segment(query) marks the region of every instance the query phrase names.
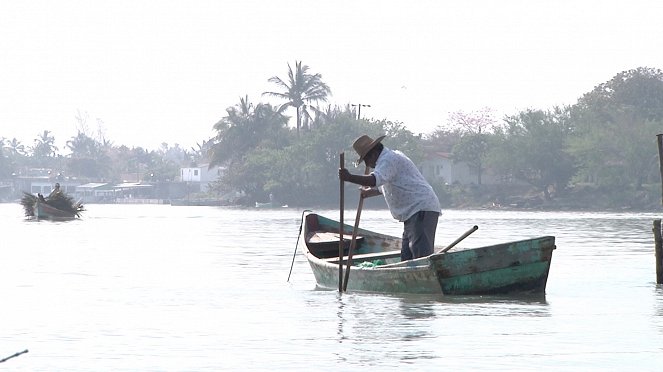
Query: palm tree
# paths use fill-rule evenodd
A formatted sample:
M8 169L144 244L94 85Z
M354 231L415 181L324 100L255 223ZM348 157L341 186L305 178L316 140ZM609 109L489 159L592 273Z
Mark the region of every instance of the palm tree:
M44 159L50 157L55 157L55 154L58 149L55 145L55 139L48 130L44 130L34 141L34 145L32 149L33 156L38 159Z
M13 140L6 140L6 146L9 150L10 151L10 155L16 156L21 155L25 155L25 147L20 141L15 138L11 139Z
M355 119L355 115L351 108L348 103L345 107L335 106L329 105L325 108L314 107L312 108L315 113L315 119L309 123L311 129L320 127L337 121L343 119L348 119L350 120Z
M111 168L108 143L105 145L87 135L83 132L79 130L77 135L66 142L66 147L72 152L68 157L67 164L69 170L73 175L88 177L95 179L102 178L108 174Z
M327 98L331 93L330 88L321 80L322 76L319 74L308 74L309 67L306 65L302 65L301 61L296 61L294 71L288 63L288 79L285 81L276 76L270 78L268 81L277 85L283 91L279 92L265 92L262 94L280 98L288 101L281 105L277 112L281 113L290 106L296 108L296 126L298 135L302 122L302 116L306 116L307 120L311 119L310 114L307 109L307 104L320 101L326 102Z
M250 102L248 96L240 98L239 104L226 109L227 115L217 122L213 127L217 132L214 142L209 145L210 166L218 165L228 162L240 161L250 151L256 148L261 144L268 144L264 141L274 142L279 140L281 130L286 127L287 120L270 105L259 103L256 107Z

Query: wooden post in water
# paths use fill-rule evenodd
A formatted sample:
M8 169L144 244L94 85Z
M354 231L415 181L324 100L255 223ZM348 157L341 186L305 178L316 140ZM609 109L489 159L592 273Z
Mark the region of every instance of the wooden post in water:
M655 242L655 248L656 270L657 284L663 284L663 245L661 233L661 220L659 219L654 221L654 229L653 227ZM659 155L659 168L661 177L662 193L662 204L663 202L663 134L657 134L657 140Z
M663 134L658 134L657 137L658 148L659 154L659 167L662 183L661 181L662 191L662 204L663 202Z
M340 205L339 228L339 272L338 270L339 276L338 289L342 294L343 288L343 267L344 245L344 205L344 181L340 179ZM344 169L344 152L340 152L340 158L339 167Z
M653 229L655 244L656 273L657 284L663 284L663 238L661 234L661 221L661 219L654 220Z

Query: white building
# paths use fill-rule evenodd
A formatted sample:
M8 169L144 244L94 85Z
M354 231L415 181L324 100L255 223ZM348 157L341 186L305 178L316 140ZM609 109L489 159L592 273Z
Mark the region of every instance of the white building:
M455 183L466 184L477 183L477 177L476 173L471 171L466 162L459 162L455 163L450 153L442 152L429 152L421 165L421 171L424 176L429 182L434 183L442 182L450 185Z
M202 164L198 167L182 168L180 170L180 178L182 182L185 182L199 185L201 192L207 192L209 188L209 184L218 180L223 175L225 168L217 166L208 169L208 164Z
M421 172L428 181L432 183L443 182L450 185L454 184L469 185L478 183L478 176L476 172L470 168L466 162L454 162L450 153L442 152L429 152L421 165ZM486 185L523 185L527 183L506 177L499 177L490 169L484 169L481 175L481 184Z

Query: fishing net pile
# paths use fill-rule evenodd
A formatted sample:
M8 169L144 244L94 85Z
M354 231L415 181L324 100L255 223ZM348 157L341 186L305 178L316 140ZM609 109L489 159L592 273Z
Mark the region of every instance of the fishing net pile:
M57 209L71 214L80 218L80 214L84 209L82 204L74 201L71 197L62 192L54 193L45 198L39 193L37 197L24 191L20 202L24 209L25 216L35 216L35 205L38 199L41 199L41 202L49 205Z

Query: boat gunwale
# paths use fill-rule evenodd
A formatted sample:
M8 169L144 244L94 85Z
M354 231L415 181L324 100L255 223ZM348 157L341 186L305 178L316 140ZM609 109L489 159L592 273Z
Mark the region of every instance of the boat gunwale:
M430 258L442 256L450 256L466 254L470 251L492 250L496 248L510 245L538 240L552 240L552 250L556 249L555 241L555 237L550 235L544 235L535 237L516 240L483 246L465 248L458 250L442 252L443 246L436 246L433 254L415 259L406 261L402 261L371 267L363 267L352 265L352 270L357 269L370 271L371 270L391 268L400 268L405 265L407 268L420 267L431 267L431 262ZM301 233L304 238L303 247L307 256L325 266L338 266L338 262L330 262L323 258L318 257L309 249L308 245L307 232L322 231L327 230L313 230L309 231L305 221L304 228ZM362 237L375 237L381 239L398 240L402 239L395 236L359 228L358 233L362 233ZM313 215L338 223L338 222L310 211L306 216ZM425 262L425 264L415 264ZM377 254L382 252L373 252Z
M49 219L56 220L75 219L79 217L79 212L70 212L64 211L38 199L35 202L35 207L34 209L35 213L34 217L37 219Z
M366 267L353 265L352 270L359 277L350 283L352 291L378 293L439 293L445 295L530 293L544 293L552 260L552 253L556 248L554 236L545 235L536 237L504 242L490 245L443 252L440 247L436 247L437 252L417 259ZM299 240L316 280L316 287L327 289L335 289L333 272L338 272L339 263L345 263L346 260L329 261L330 248L326 246L324 257L317 257L309 247L307 238L316 232L332 232L340 226L339 221L311 212L302 221L306 228L300 230ZM448 290L449 280L458 281L462 278L478 274L480 278L486 275L490 282L491 273L516 266L523 267L539 263L545 265L545 272L540 273L524 282L517 280L494 288L490 287L473 290L474 283L470 287ZM381 253L375 249L383 248L382 253L393 252L394 240L399 241L398 237L360 228L358 230L369 243L373 239L388 239L391 243L379 244L371 243L368 253ZM443 262L473 260L480 259L478 271L449 276L444 274L445 270L454 268ZM492 268L490 262L480 258L501 253L506 254L507 259L511 254L515 259L512 263ZM352 227L344 223L344 235L347 229L351 231ZM309 222L309 215L314 215L316 219ZM372 282L376 281L384 283L383 287ZM509 252L517 245L515 253ZM353 287L352 283L364 283ZM504 292L504 288L514 288ZM408 287L408 282L415 286ZM526 258L523 262L520 257ZM476 285L483 286L480 282ZM502 252L490 252L496 250Z

